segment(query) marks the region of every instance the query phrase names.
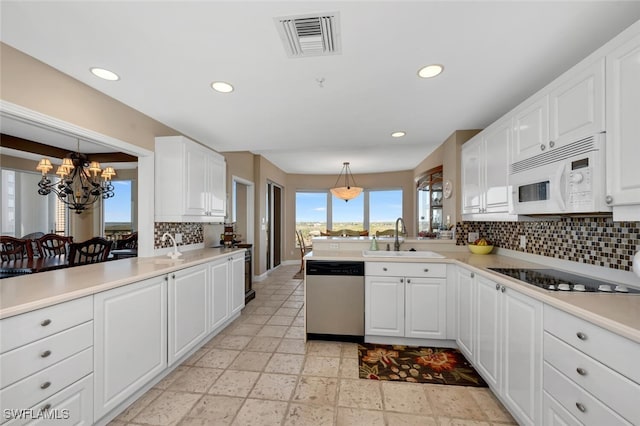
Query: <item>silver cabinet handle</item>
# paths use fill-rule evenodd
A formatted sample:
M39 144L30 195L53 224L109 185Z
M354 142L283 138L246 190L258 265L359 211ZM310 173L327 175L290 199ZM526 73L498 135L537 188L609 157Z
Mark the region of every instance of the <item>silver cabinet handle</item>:
M579 402L576 402L576 407L579 411L583 412L583 413L587 411L586 406L583 404Z
M429 269L427 268L425 269L424 270L425 273L429 272Z
M404 281L404 279L402 278L400 278L400 282L403 283Z
M506 290L506 287L505 286L501 286L500 292L501 291L503 294Z
M411 280L409 279L407 279L407 283L410 284L411 282Z
M496 283L496 290L500 290L500 285Z
M386 272L387 270L387 268L386 267L381 268L384 269L382 270Z
M172 274L172 279L175 279L176 278L175 274Z
M475 277L475 273L473 272L470 273L470 278L474 278Z
M608 204L612 204L613 202L613 197L609 195L608 194L605 198L605 202Z
M52 352L49 350L47 350L42 353L39 355L43 358L46 358L50 356Z
M577 332L576 335L578 338L579 339L583 341L587 340L587 335L585 333L581 332Z
M540 147L541 151L544 151L546 148L547 147L543 144L541 144Z
M578 367L577 369L576 367L576 371L579 375L583 376L585 376L587 375L587 371L584 369L580 367Z
M554 141L550 141L549 143L549 147L552 148L555 146L555 142Z
M46 326L50 325L52 321L50 319L46 319L44 320L39 324L44 327L45 326Z
M51 382L48 381L40 385L41 390L42 389L46 389L50 387L51 383Z
M40 411L43 412L47 411L51 408L51 404L49 403L48 403L42 407Z

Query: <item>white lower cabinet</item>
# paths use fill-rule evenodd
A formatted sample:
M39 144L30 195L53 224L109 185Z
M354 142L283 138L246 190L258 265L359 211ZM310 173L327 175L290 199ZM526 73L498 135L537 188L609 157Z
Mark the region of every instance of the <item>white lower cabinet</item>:
M456 270L455 284L456 290L456 311L457 315L456 324L456 341L461 352L471 361L474 359L475 321L475 296L476 298L475 273L459 267Z
M462 268L458 268L456 283L458 297L457 328L458 332L457 341L460 349L474 365L482 376L521 425L535 425L541 423L542 361L542 303L519 292Z
M229 275L230 263L227 258L209 263L209 315L208 330L212 331L216 329L226 321L230 316L230 288Z
M94 419L98 420L120 404L160 373L167 368L167 283L165 275L100 293L94 295L94 378L95 382L94 395Z
M390 336L429 339L446 339L447 304L446 265L440 264L367 263L365 265L365 336ZM405 276L395 275L401 273L409 274Z
M168 287L168 364L172 365L193 348L208 334L208 276L207 265L199 265L169 274Z
M239 314L241 310L245 305L245 281L244 277L245 271L245 261L244 252L238 252L229 258L230 266L230 271L229 280L231 287L231 315Z
M634 342L545 304L544 311L544 393L564 409L556 409L567 423L577 422L587 425L640 425L640 411L637 406L640 399L640 371L637 367L637 361L640 357L640 345ZM545 416L549 414L545 404Z

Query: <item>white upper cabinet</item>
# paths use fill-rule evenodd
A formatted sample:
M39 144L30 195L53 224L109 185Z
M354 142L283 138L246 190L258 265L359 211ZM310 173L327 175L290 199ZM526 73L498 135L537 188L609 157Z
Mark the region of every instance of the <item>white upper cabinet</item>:
M226 164L223 156L186 138L180 136L156 138L155 149L155 221L197 222L218 221L224 220L226 208Z
M553 83L549 97L550 133L549 148L553 149L601 132L605 131L605 58L601 58L581 71L577 69L567 76L562 77Z
M549 141L549 109L548 94L543 96L537 97L524 104L516 110L513 116L513 135L511 147L511 163L521 161L541 153L548 149Z
M509 189L508 184L509 148L511 132L511 120L507 119L493 125L463 145L461 154L462 162L462 192L463 214L486 213L505 213L509 211Z
M614 206L614 220L640 220L640 174L638 170L638 162L640 155L640 24L637 24L634 36L608 53L606 57L607 73L607 148L606 156L607 165L607 202Z

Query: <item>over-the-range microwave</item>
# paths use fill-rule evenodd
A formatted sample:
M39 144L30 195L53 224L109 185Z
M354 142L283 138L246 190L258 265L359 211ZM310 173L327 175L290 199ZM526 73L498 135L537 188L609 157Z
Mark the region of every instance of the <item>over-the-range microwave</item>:
M513 214L559 214L608 212L612 209L605 203L605 133L600 133L511 164L509 178L509 182L512 192Z

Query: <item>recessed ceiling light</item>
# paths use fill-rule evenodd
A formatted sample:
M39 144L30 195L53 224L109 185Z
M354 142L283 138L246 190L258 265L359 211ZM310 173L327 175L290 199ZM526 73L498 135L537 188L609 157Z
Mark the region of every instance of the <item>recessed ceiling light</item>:
M406 132L402 131L396 131L391 134L391 136L395 138L399 138L405 136L406 134Z
M216 81L212 83L211 82L211 87L215 90L222 93L227 93L231 92L235 89L234 88L231 84L221 81Z
M120 77L115 73L111 71L102 68L94 67L90 69L91 73L100 78L110 81L116 81L120 79Z
M442 72L444 68L443 65L437 64L432 64L424 67L418 70L418 76L422 78L430 78L434 77L438 75Z

